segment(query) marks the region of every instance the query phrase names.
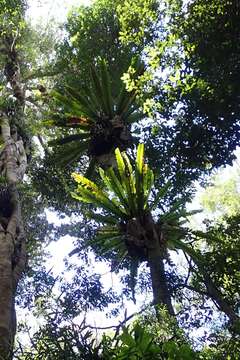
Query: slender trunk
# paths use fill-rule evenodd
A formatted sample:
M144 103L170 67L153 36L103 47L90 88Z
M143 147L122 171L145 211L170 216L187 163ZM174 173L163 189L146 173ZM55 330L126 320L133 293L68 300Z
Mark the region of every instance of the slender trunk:
M146 237L146 240L148 251L147 259L150 270L152 285L154 304L156 305L161 304L166 306L166 308L170 315L174 315L174 311L171 300L171 295L167 283L163 259L164 245L163 241L162 234L157 231L156 226L151 214L149 213L144 216L144 225Z
M149 251L148 259L148 263L150 270L152 286L154 303L155 305L160 304L161 304L165 305L170 315L174 315L174 310L172 305L170 293L167 284L163 260L161 256L156 256L156 252L154 248L153 251Z
M230 304L225 300L223 295L219 289L217 289L217 288L212 280L210 275L206 270L204 267L204 260L200 261L196 255L195 257L192 251L192 258L197 266L201 274L209 296L217 305L219 309L220 310L226 314L230 321L233 326L236 324L240 324L240 318L236 313ZM239 325L234 328L239 328Z
M193 261L197 265L197 270L195 271L198 276L201 275L203 279L203 283L205 284L206 288L206 295L210 297L217 305L220 310L225 313L234 327L236 331L239 329L240 319L239 314L238 316L229 302L224 299L224 295L222 294L221 290L217 289L217 288L212 279L207 269L206 263L203 255L188 246L182 242L177 242L177 247L181 249L184 253L188 254ZM195 291L198 292L197 288Z
M240 324L240 318L235 312L232 307L224 298L223 294L218 290L208 274L202 269L201 270L206 288L209 295L215 302L218 306L220 310L226 314L230 321L233 326L235 325ZM234 328L239 329L239 325Z

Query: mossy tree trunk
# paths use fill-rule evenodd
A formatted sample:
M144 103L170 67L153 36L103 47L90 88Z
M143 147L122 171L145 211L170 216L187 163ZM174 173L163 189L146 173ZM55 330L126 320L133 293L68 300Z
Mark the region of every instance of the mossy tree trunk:
M20 65L16 48L16 36L6 35L3 32L2 42L4 46L5 56L5 62L4 73L9 87L14 98L14 108L10 115L7 108L0 109L0 136L1 140L0 157L0 178L1 182L0 187L0 359L5 360L12 359L14 342L16 330L15 296L18 283L25 268L26 262L26 242L21 213L21 205L19 195L19 186L23 180L27 165L27 159L25 146L23 141L19 134L19 129L23 130L24 122L25 90L21 83Z

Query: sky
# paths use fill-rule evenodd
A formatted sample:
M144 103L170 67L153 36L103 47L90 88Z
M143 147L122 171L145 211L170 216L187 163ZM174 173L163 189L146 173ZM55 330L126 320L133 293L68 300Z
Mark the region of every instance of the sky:
M40 21L44 23L48 23L52 18L57 22L63 22L67 17L68 12L72 6L87 5L91 3L91 0L28 0L29 10L28 8L27 14L28 18L30 18L32 23L37 23Z

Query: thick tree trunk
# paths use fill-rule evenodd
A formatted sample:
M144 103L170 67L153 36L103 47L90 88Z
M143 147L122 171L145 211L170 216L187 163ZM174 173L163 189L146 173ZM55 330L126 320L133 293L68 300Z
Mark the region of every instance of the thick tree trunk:
M12 208L12 213L6 226L6 222L0 224L0 359L11 359L12 350L16 331L15 296L16 288L25 265L26 261L25 240L23 230L21 224L21 218L17 190L14 186L9 193L17 200ZM12 203L12 198L8 200Z
M17 187L22 181L26 170L27 162L26 154L23 142L18 133L19 128L24 133L24 120L25 90L21 83L20 64L17 49L20 31L11 32L11 28L2 29L1 39L4 49L4 73L13 95L15 99L14 106L14 113L9 114L9 108L1 109L0 118L0 133L2 145L0 149L0 176L3 184L0 188L0 360L12 360L13 352L14 339L16 331L15 296L18 283L26 263L26 257L25 236L21 216L21 206ZM23 14L21 13L15 16L21 21ZM11 4L8 11L11 15Z
M21 207L17 188L17 184L22 181L26 166L26 157L22 141L15 132L12 137L9 124L7 118L1 118L1 135L4 142L4 145L0 153L0 174L7 185L1 187L0 192L0 359L8 360L12 358L12 353L16 328L15 301L15 294L18 282L25 267L26 259L25 240L21 216Z
M11 348L13 341L13 337L12 320L14 311L13 304L13 288L12 267L12 263L11 259L14 251L13 248L13 242L10 234L6 234L2 231L0 234L0 355L0 359L7 359L10 354Z

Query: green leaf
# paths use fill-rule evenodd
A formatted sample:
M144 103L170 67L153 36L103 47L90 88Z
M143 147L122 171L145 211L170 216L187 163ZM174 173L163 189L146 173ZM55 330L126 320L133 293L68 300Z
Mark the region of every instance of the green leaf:
M144 119L145 115L141 112L134 110L135 111L125 115L125 119L126 123L130 125L131 124L138 122L143 119Z
M65 109L69 109L73 113L76 115L86 115L81 105L76 100L71 97L67 96L69 97L63 95L56 91L52 91L52 93L51 93L55 100L58 102L60 106L64 107Z
M107 102L105 96L102 86L101 79L100 79L98 74L94 67L91 67L91 76L92 80L93 88L95 95L96 99L98 99L98 102L100 107L106 115L109 115L108 110Z
M91 179L94 173L94 172L96 165L96 158L95 157L91 158L91 159L85 174L84 173L84 177Z
M143 181L144 199L144 208L146 208L153 184L154 184L154 175L152 170L148 168L148 165L146 164L144 164L143 169Z
M129 201L130 209L132 216L137 215L138 209L137 210L136 196L137 198L136 193L135 178L133 172L132 166L127 155L123 152L122 155L123 159L125 163L125 173L126 185L127 193Z
M58 164L60 166L65 166L70 164L76 160L79 159L82 154L88 149L88 145L89 145L88 141L83 141L80 143L74 143L70 146L66 147L60 152L55 156L56 164Z
M110 168L106 170L106 174L107 174L111 182L112 189L118 197L125 209L127 214L130 215L129 210L129 206L127 194L125 190L115 173L113 169L114 168Z
M101 60L100 65L101 72L102 86L103 94L104 98L104 102L106 106L107 113L111 119L115 115L113 114L114 110L113 101L111 91L111 83L109 74L107 68L106 62L105 60Z
M81 107L81 108L85 114L91 118L96 120L98 117L98 109L93 102L94 101L88 101L88 97L89 93L84 95L83 95L78 91L71 87L67 86L66 85L66 90L71 97L72 98L77 100Z
M61 145L78 140L86 139L89 138L90 134L87 132L85 133L75 134L67 136L63 138L52 140L47 143L51 146L56 145Z
M125 209L125 210L128 215L129 211L129 208L127 200L124 193L124 189L121 185L120 181L117 178L112 168L107 169L105 173L104 170L100 168L99 167L99 172L101 177L104 182L104 183L108 190L112 191L118 198Z
M153 202L151 204L149 208L150 211L155 210L155 209L158 205L160 199L161 199L166 195L168 191L171 186L171 182L169 180L158 192L158 193L155 198Z
M89 180L81 175L74 173L73 172L72 176L78 184L77 193L72 193L72 196L82 201L95 204L100 207L102 207L106 210L112 213L117 215L121 218L125 216L125 213L121 206L122 205L114 200L115 199L110 200L108 194L104 193L95 183Z
M204 264L204 260L201 254L193 249L193 248L186 244L182 241L177 239L175 239L171 241L174 245L175 247L176 248L181 250L190 256L197 265L200 264Z
M118 223L119 219L113 216L109 216L103 215L97 213L91 212L87 212L85 213L87 217L101 223L105 224L116 225Z
M144 198L143 179L143 175L144 155L144 144L139 144L137 150L136 167L135 171L136 183L137 205L139 210L144 208Z

